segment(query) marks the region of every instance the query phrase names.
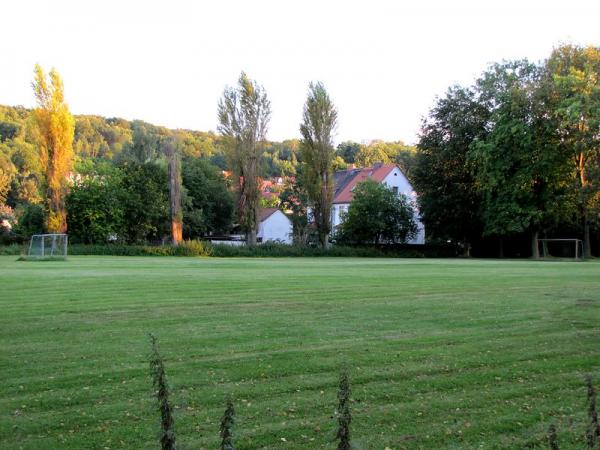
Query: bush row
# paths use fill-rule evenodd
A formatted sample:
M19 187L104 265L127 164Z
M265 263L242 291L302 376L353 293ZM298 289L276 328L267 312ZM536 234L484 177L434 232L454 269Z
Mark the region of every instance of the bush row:
M124 256L183 256L246 257L402 257L411 258L434 257L451 257L456 256L455 248L448 246L431 245L419 246L404 245L386 246L349 246L335 245L327 249L276 243L269 243L253 246L234 246L223 244L212 244L207 241L190 240L182 242L179 246L167 245L156 246L146 245L131 245L119 244L89 245L77 244L69 245L68 255L101 255ZM17 255L26 253L27 245L16 245L0 246L0 255Z

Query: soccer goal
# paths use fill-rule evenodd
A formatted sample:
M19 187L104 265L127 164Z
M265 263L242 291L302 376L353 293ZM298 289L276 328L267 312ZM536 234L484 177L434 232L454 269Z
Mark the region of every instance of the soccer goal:
M583 241L579 239L538 239L538 247L540 250L540 256L543 258L562 258L579 260L583 259Z
M29 247L28 256L29 258L38 259L63 259L67 257L68 238L68 234L42 234L38 235L32 235Z

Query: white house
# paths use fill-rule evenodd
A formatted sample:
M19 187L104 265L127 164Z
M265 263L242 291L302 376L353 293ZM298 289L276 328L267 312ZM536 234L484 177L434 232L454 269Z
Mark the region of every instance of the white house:
M347 211L353 198L353 190L358 183L369 178L385 185L398 195L404 194L412 204L415 212L415 218L418 228L417 235L407 243L411 244L425 244L425 228L420 220L416 202L417 198L416 193L408 180L397 165L393 164L376 164L372 167L351 169L335 172L334 176L335 186L331 220L333 229L342 222L342 213Z
M291 244L292 240L293 228L292 223L286 215L277 208L264 208L259 211L259 219L260 221L257 236L258 242L277 241L287 244Z

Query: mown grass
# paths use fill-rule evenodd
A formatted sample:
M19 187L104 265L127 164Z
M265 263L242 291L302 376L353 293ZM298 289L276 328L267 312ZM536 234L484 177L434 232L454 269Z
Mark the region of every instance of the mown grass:
M585 373L592 373L600 385L600 264L526 261L325 258L271 259L74 256L65 261L37 264L0 256L0 449L125 449L158 448L158 420L148 367L149 331L157 335L172 388L178 445L183 449L217 448L220 419L228 396L235 398L237 449L273 448L304 449L335 448L337 389L340 367L348 364L352 386L352 440L361 449L403 449L470 448L501 449L545 448L545 434L551 422L556 424L561 448L585 448Z

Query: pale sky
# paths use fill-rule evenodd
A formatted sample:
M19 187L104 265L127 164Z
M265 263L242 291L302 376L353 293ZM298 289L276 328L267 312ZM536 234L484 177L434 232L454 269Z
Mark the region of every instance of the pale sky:
M600 45L600 0L407 1L224 0L220 1L6 0L0 7L0 104L34 106L30 83L36 61L46 69L54 66L64 79L66 96L72 113L139 119L159 125L208 131L217 129L217 103L226 85L235 84L241 70L264 86L272 103L272 117L268 139L275 140L299 137L299 125L309 81L323 81L340 113L336 141L367 141L373 139L416 141L420 123L436 98L454 83L469 84L492 62L525 57L535 62L544 59L559 42Z

